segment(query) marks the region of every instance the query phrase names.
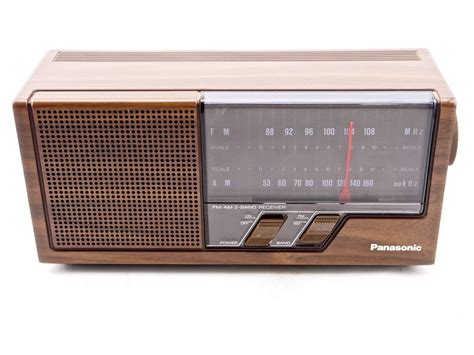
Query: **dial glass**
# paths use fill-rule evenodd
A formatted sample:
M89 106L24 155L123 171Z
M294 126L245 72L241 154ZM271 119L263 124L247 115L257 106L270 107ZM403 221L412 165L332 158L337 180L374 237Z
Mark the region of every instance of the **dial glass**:
M423 203L435 115L436 101L431 92L413 91L340 92L205 92L203 98L204 173L206 177L205 196L207 202L314 202Z

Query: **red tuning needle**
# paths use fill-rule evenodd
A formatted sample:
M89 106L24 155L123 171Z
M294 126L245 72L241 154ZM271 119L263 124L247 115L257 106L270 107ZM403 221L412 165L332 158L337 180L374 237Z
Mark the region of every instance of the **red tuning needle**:
M345 166L345 174L343 183L343 187L340 193L339 197L339 201L342 203L348 202L351 200L351 196L349 186L349 174L351 155L352 143L353 121L350 121L348 127L348 135L347 148Z

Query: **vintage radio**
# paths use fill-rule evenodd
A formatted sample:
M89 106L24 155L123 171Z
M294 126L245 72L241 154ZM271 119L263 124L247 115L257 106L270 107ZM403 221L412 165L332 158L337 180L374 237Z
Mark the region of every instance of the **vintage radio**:
M455 100L427 50L280 52L90 52L50 51L13 103L39 257L41 262L66 263L180 264L383 264L390 265L429 264L434 262L447 167L455 159L457 140Z

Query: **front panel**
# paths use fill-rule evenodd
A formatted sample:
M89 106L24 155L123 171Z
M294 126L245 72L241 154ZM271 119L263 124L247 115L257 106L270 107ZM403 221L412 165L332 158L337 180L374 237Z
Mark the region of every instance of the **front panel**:
M425 213L434 133L436 125L437 103L431 91L279 91L242 92L205 91L201 92L136 92L127 94L127 100L118 93L36 93L31 102L31 115L50 248L60 251L115 250L131 251L190 250L215 252L242 251L284 251L322 253L344 231L347 220L364 217L420 218Z

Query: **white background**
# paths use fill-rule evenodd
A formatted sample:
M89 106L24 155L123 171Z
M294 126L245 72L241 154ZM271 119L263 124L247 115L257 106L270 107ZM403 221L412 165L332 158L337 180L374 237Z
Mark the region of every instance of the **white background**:
M0 354L267 354L403 354L426 353L474 354L474 293L473 288L474 238L472 224L474 122L473 57L472 37L474 30L470 1L399 1L256 1L150 1L16 1L0 2L0 150L1 154L0 259ZM458 100L460 142L457 160L449 169L436 263L432 266L383 268L335 267L71 267L38 263L11 107L11 102L47 49L188 50L219 50L405 48L428 47Z

